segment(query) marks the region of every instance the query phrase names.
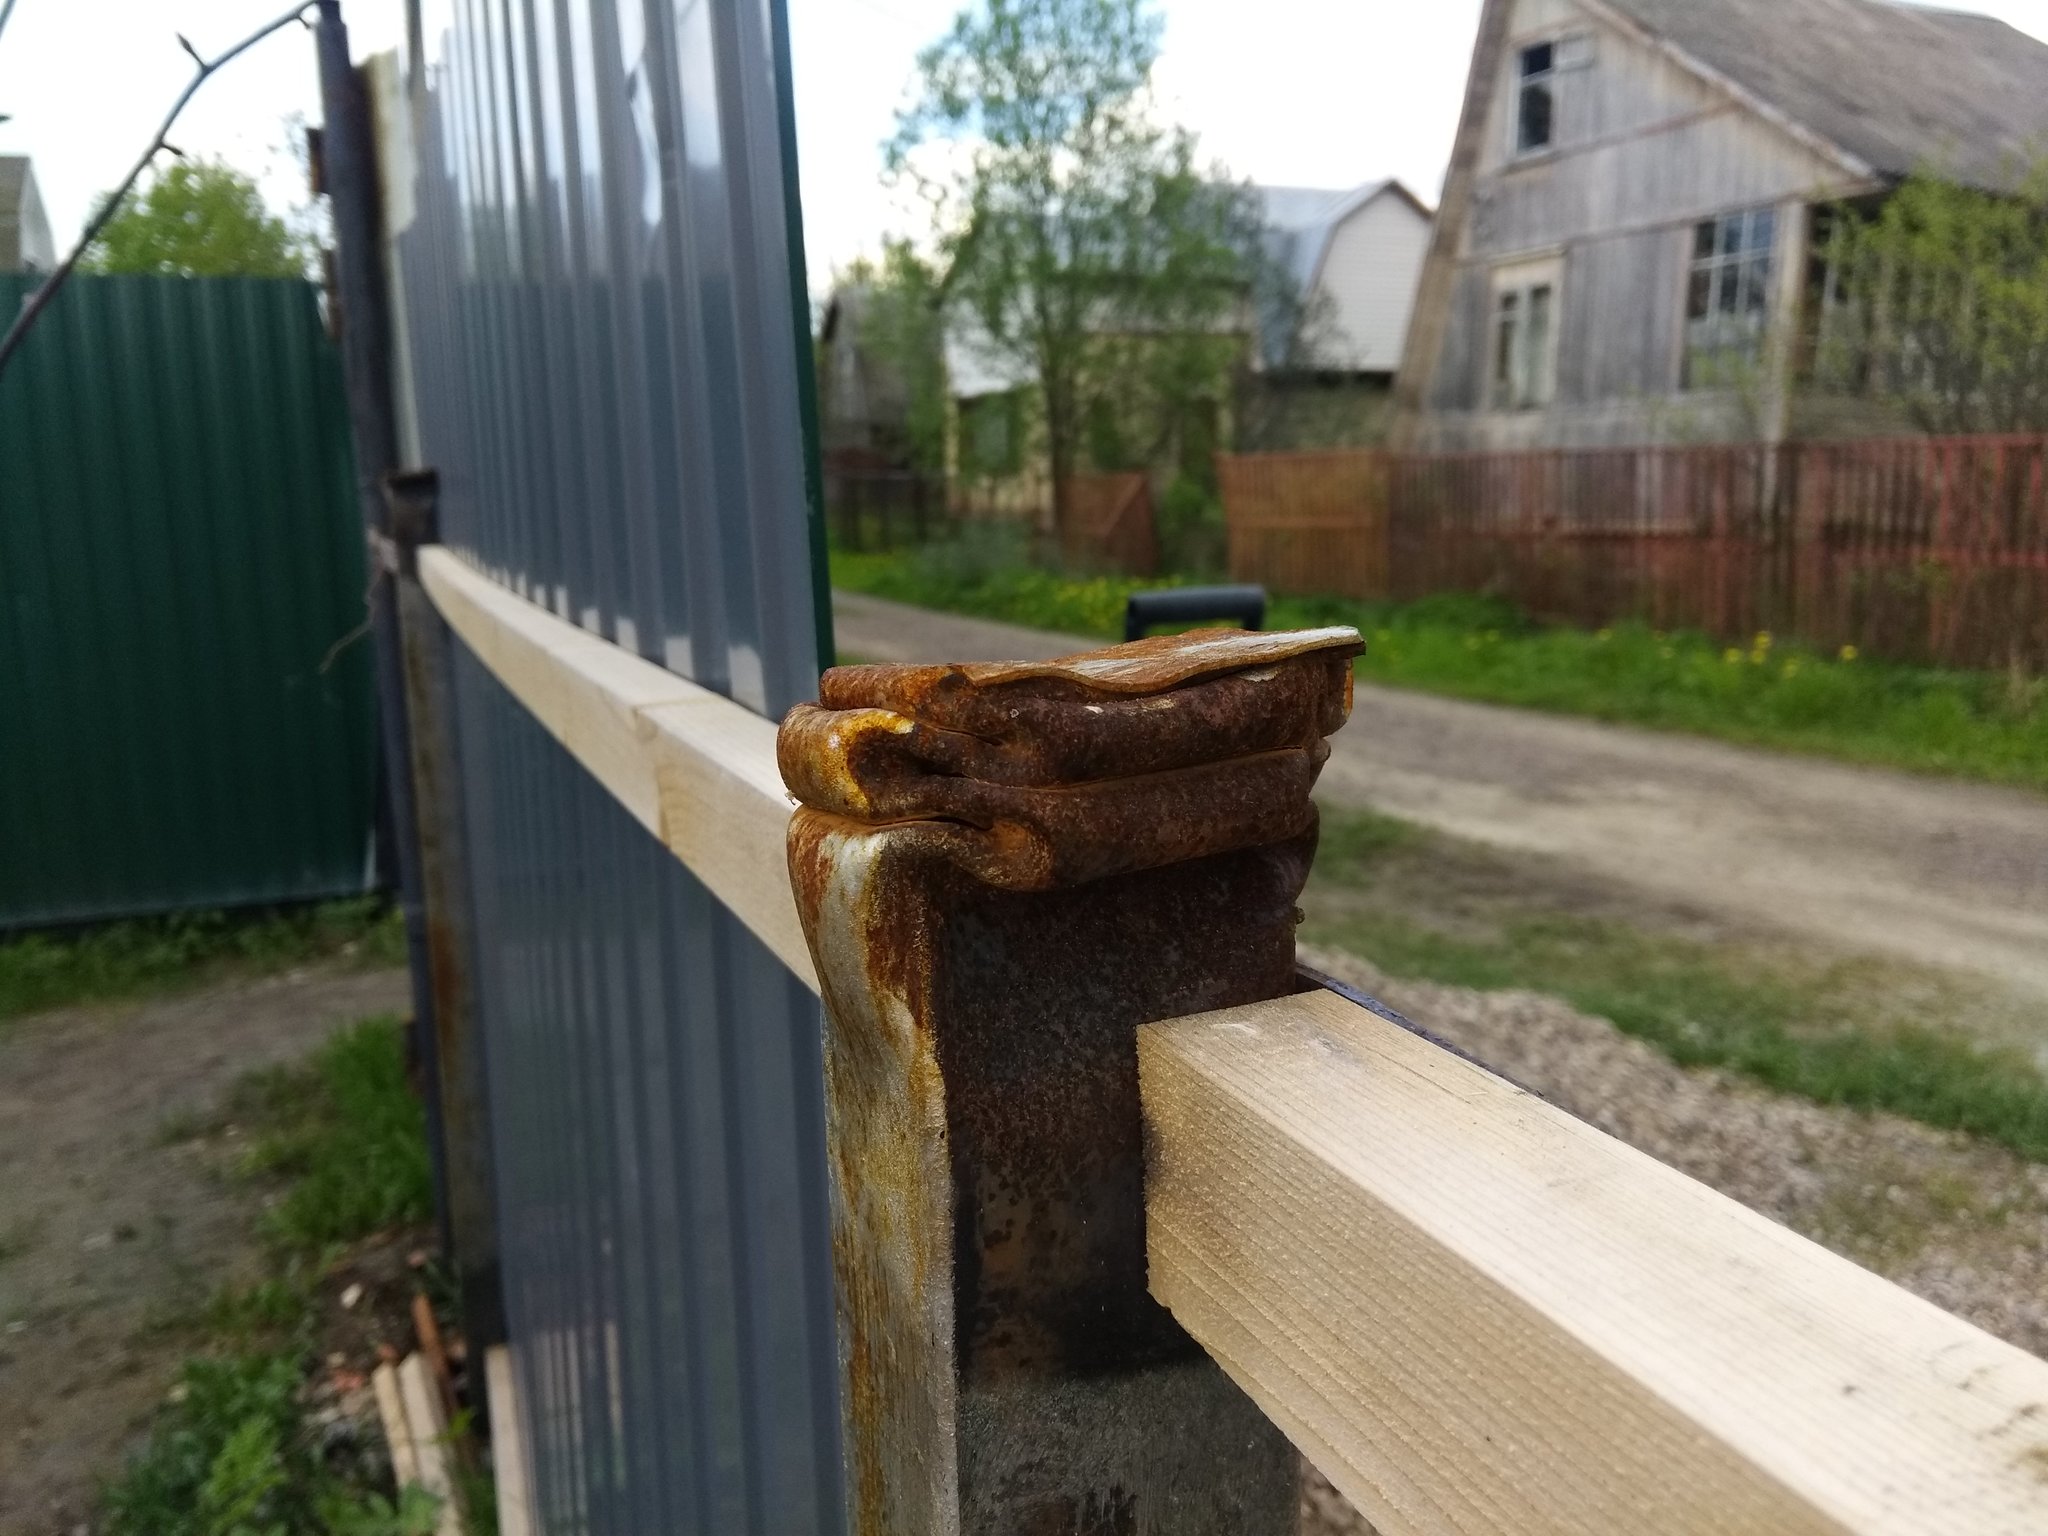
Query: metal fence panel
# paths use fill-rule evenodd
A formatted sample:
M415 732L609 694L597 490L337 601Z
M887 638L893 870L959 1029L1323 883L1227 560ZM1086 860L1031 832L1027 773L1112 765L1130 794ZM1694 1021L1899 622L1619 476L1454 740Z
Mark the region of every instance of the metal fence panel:
M353 496L339 365L308 284L287 279L76 277L0 380L0 928L29 926L185 908L247 905L361 892L369 886L374 744L366 646L346 643L362 619L364 552ZM13 314L37 278L0 274L0 313Z
M419 135L415 222L396 240L422 461L440 470L443 538L503 582L590 629L771 716L815 692L823 609L805 316L780 0L513 0L459 7L433 72ZM465 654L456 671L479 938L479 997L492 1102L507 1317L547 1531L833 1533L843 1528L817 1001Z

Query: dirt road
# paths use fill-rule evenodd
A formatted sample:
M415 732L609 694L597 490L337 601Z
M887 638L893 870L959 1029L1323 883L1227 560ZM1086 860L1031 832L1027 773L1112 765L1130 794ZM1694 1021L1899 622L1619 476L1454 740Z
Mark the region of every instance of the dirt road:
M67 1536L85 1520L97 1480L112 1473L169 1386L189 1343L174 1325L226 1286L249 1281L258 1271L252 1192L223 1181L218 1165L166 1132L179 1121L209 1112L243 1072L304 1057L340 1025L407 1006L404 972L316 969L143 1003L71 1009L0 1022L0 1536Z
M1338 738L1319 792L1340 803L1367 806L1482 843L1559 860L1587 874L1753 925L1813 936L1835 946L1972 971L2048 996L2048 799L2006 790L1856 767L1567 718L1361 685L1353 719ZM840 652L873 661L1043 659L1092 644L1067 636L945 615L842 592L834 597Z

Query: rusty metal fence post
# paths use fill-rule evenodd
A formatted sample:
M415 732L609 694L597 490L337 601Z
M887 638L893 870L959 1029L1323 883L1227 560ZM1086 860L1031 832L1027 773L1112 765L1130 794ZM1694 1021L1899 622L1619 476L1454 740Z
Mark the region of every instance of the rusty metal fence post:
M422 545L438 542L438 475L431 469L390 474L385 481L409 737L409 755L424 922L438 1116L442 1136L444 1228L449 1261L461 1300L465 1332L472 1349L500 1342L506 1337L483 1030L476 990L476 929L457 725L452 634L419 580L418 553Z
M864 1536L1112 1536L1272 1536L1296 1528L1298 1461L1290 1445L1146 1291L1143 1140L1134 1033L1143 1022L1258 1001L1294 991L1296 905L1317 841L1311 787L1349 705L1353 630L1277 634L1216 633L1152 640L1057 664L839 668L824 677L820 705L793 710L778 739L782 774L801 806L790 827L790 868L827 1008L826 1073L842 1396L852 1529Z
M351 62L348 32L337 0L319 0L316 41L324 120L316 177L329 201L334 233L334 278L330 298L341 342L358 498L373 563L365 599L376 690L380 766L406 941L413 1013L412 1040L428 1088L427 1105L436 1205L443 1239L449 1238L445 1132L440 1120L439 1075L411 770L411 751L388 509L382 494L383 477L397 467L398 447L390 365L390 313L380 249L378 170L367 96Z
M322 177L334 218L337 304L360 500L375 567L367 596L378 688L380 746L386 777L412 988L414 1037L424 1083L440 1233L461 1296L465 1333L479 1348L504 1337L487 1109L473 983L475 961L455 743L449 637L417 580L416 549L434 538L436 485L432 473L401 474L391 366L391 314L381 247L379 172L368 94L351 62L347 28L336 0L319 0L317 34L325 128L321 139Z

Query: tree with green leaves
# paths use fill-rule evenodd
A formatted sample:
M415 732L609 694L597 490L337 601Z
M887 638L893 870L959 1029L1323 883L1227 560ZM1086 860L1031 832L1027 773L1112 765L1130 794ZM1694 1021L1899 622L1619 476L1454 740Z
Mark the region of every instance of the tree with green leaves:
M1932 172L1914 174L1871 215L1850 209L1831 209L1823 247L1829 259L1829 284L1819 316L1814 381L1823 391L1863 393L1898 406L1921 430L1951 434L2048 431L2048 159L2042 160L2003 194L1963 186Z
M304 277L309 273L310 244L267 206L254 179L221 161L177 161L157 174L111 216L80 264L86 271L192 277L221 276Z
M1143 464L1181 434L1192 407L1221 397L1243 339L1261 236L1256 201L1249 188L1198 169L1193 136L1157 121L1150 89L1162 24L1146 0L976 0L919 59L919 90L886 150L890 172L913 181L931 207L946 300L972 318L987 349L1036 378L1037 414L1060 528L1068 521L1067 483L1088 448L1099 469L1105 456Z

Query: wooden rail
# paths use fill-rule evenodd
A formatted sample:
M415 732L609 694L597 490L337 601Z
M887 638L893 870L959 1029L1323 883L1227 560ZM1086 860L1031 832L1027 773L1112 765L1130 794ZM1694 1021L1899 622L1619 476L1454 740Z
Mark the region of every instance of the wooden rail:
M1243 1009L1154 1024L1139 1033L1139 1060L1149 1139L1147 1230L1150 1289L1297 1445L1389 1536L1483 1533L1689 1536L1704 1533L2020 1536L2048 1531L2048 1366L1342 998L1313 992ZM774 762L774 725L521 599L442 549L421 552L422 580L449 624L501 684L811 987L817 984L784 871L789 803Z
M1146 1185L1152 1292L1382 1532L1683 1536L1687 1533L2011 1533L2048 1531L2048 1366L1341 997L1310 992L1268 1004L1148 1026L1140 1034L1141 1081L1153 1151Z
M421 581L449 626L494 676L630 813L654 834L814 992L818 983L788 881L784 845L792 807L775 762L776 723L566 621L491 580L445 548L428 547L419 554Z

